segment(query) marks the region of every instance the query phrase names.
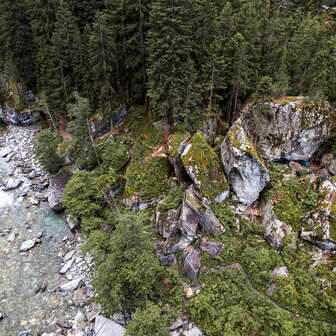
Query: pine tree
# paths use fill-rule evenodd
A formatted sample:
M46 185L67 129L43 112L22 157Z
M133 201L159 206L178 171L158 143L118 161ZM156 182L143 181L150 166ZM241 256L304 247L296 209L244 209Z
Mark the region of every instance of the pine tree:
M117 100L117 91L116 87L118 82L118 77L119 75L115 53L116 52L115 37L114 33L109 25L109 23L106 12L98 11L91 28L86 31L87 41L87 58L86 62L88 67L87 71L90 75L91 81L87 87L89 92L92 87L94 94L98 99L97 107L99 107L103 110L104 115L111 116L115 100Z
M197 121L203 117L200 111L200 91L198 85L198 72L195 67L192 57L193 43L193 34L190 13L192 10L192 3L188 1L166 0L156 0L153 5L150 22L150 30L148 34L148 40L147 44L149 57L148 68L148 94L151 101L151 106L157 119L165 118L172 129L176 126L184 128L193 128L197 127Z

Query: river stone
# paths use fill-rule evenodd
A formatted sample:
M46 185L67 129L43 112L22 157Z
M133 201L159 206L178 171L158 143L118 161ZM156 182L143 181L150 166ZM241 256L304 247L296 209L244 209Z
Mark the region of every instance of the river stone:
M184 261L183 268L185 272L191 281L195 281L201 267L201 262L199 254L196 249L190 247L186 249L185 253L186 253Z
M78 278L63 284L59 287L59 290L63 292L68 292L73 291L78 288L78 287L82 281L82 278Z
M22 181L23 180L13 178L9 178L7 181L3 190L6 191L12 190L17 188L21 185Z
M12 149L8 148L5 148L1 150L0 153L0 157L4 158L11 153L12 153Z
M230 129L221 146L221 150L222 162L231 187L237 200L248 207L259 198L259 194L266 186L269 179L269 174L264 162L259 156L254 145L248 136L243 126L242 120L238 119Z
M182 163L194 184L203 196L210 200L214 200L220 195L228 195L229 186L226 179L221 163L220 159L215 151L207 142L202 132L198 132L189 140L181 156Z
M26 330L22 331L18 333L17 332L17 336L30 336L31 334L31 330Z
M244 121L248 131L257 141L258 146L264 158L269 161L283 159L291 161L301 160L305 161L309 160L329 134L332 110L328 102L303 102L303 97L289 98L284 97L283 99L267 103L257 103L253 102L246 105L241 114L241 117Z
M264 236L267 242L274 247L278 248L282 246L283 239L288 235L289 235L291 231L291 227L287 224L279 220L274 212L272 203L270 201L266 201L262 206L262 212L261 214L262 224L264 228Z
M70 214L67 214L66 216L66 220L68 225L70 229L70 230L74 230L79 224L79 219L76 217Z
M33 248L37 243L38 242L34 239L32 240L28 240L24 241L21 243L19 251L21 252L25 252Z
M50 178L48 192L48 201L50 208L54 210L55 211L61 211L65 208L64 207L62 203L62 199L64 190L67 183L70 179L72 175L70 171L66 169L62 169L55 175Z
M125 328L111 320L104 317L100 315L98 315L95 320L95 324L94 329L96 336L123 336L126 332Z
M75 259L74 258L69 260L62 266L62 267L59 272L61 274L65 274L71 267Z
M208 254L211 258L215 258L220 254L223 249L224 246L223 243L218 242L210 241L203 240L200 245L200 250Z

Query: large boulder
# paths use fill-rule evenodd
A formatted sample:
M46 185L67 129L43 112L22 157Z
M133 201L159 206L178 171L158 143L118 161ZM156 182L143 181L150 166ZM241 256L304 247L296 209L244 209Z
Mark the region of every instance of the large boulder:
M258 142L258 146L264 159L271 161L280 159L293 160L300 160L307 161L318 149L329 133L330 125L330 118L332 111L330 105L325 102L303 102L303 97L287 97L268 103L250 103L244 109L241 116L250 135L254 137Z
M179 209L170 209L162 212L158 211L157 210L156 217L156 222L157 232L164 238L169 238L172 234L178 230L178 226L180 211Z
M222 162L231 187L237 200L244 205L249 206L259 198L259 194L266 186L269 180L269 174L264 162L258 153L255 147L244 128L242 120L238 119L230 129L221 146L221 152Z
M12 107L6 104L2 105L0 103L0 120L9 125L22 126L29 126L33 124L39 120L41 116L41 112L34 110L25 110L20 112L16 110Z
M204 135L200 132L198 132L190 139L185 147L181 157L182 162L185 168L193 182L202 195L210 200L220 199L223 200L229 195L229 186L223 171L220 159L214 149L208 144Z
M196 238L197 234L197 229L199 228L206 233L211 234L222 234L225 230L205 200L201 198L201 197L192 186L185 192L180 219L179 225L182 232L185 237L192 241Z
M64 207L62 203L62 199L65 187L67 183L70 179L72 175L72 172L67 169L62 169L55 175L50 178L48 192L48 201L50 208L54 210L55 211L61 211L65 208Z

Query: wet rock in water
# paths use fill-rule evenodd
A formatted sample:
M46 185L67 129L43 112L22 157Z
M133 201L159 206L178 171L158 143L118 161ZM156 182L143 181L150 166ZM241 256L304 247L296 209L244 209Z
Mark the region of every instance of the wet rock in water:
M12 149L8 148L3 148L5 149L0 150L0 157L4 158L11 153L12 153Z
M62 203L62 199L64 190L67 183L70 179L72 175L70 171L66 169L62 169L55 175L50 178L48 192L48 201L50 208L54 210L55 211L60 211L64 209L64 207Z
M208 254L211 258L215 258L220 254L223 249L224 246L223 243L218 242L210 241L203 240L200 245L200 250Z
M238 119L230 129L221 146L221 152L222 162L231 187L237 200L243 204L249 206L258 199L261 192L266 186L269 179L269 174L264 162L258 154L255 147L245 130L241 119Z
M332 110L328 102L303 102L303 97L288 97L288 101L285 97L278 101L274 101L269 103L257 103L253 102L245 106L240 116L244 119L248 131L256 137L258 146L264 158L271 161L280 159L295 160L309 160L318 149L329 133Z
M291 227L287 224L279 220L274 212L272 203L270 201L266 201L262 206L262 224L264 228L264 236L267 242L274 247L278 248L282 246L283 239L288 235L289 235L291 231Z
M183 268L185 272L191 281L195 281L201 267L201 262L199 254L196 249L192 248L187 248L185 252L186 254L184 262Z
M8 243L9 242L13 242L15 239L17 234L13 232L12 233L11 232L7 238Z
M0 321L7 317L8 316L4 313L0 311Z
M17 188L21 185L22 181L23 180L13 178L9 178L5 184L5 186L3 190L6 191L12 190Z
M95 324L94 329L96 336L123 336L126 332L125 328L111 320L104 317L100 315L98 315L95 320Z
M19 251L21 252L25 252L33 248L37 243L36 239L31 239L33 240L27 240L21 243Z
M221 195L229 196L229 186L225 177L221 162L219 157L215 151L207 142L202 132L198 132L188 141L186 147L181 155L181 159L186 171L197 188L203 196L212 201Z
M59 287L59 290L62 292L68 292L76 290L78 288L82 281L82 278L78 278L63 284Z

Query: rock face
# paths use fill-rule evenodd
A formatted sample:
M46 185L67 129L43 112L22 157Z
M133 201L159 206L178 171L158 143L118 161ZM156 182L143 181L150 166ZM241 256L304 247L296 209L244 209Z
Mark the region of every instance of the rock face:
M222 144L221 151L222 162L231 187L237 200L243 204L248 206L258 199L260 193L265 187L269 179L268 171L263 161L259 156L252 142L249 138L245 130L241 119L238 119L229 131Z
M126 330L120 325L111 320L104 317L100 315L98 315L95 320L95 326L94 330L96 336L122 336L125 334Z
M7 124L17 126L29 126L33 124L39 120L41 116L40 112L35 110L27 110L20 112L17 111L13 108L6 104L4 105L0 105L0 120Z
M62 199L64 190L67 183L70 179L72 175L72 174L69 170L63 169L60 171L55 175L51 177L49 182L48 197L48 201L50 208L54 210L55 211L60 211L64 209L63 205L62 204Z
M274 247L278 248L282 246L283 239L291 232L291 227L285 223L279 220L274 212L272 204L269 200L263 204L262 211L262 224L264 228L264 235L266 240Z
M224 232L224 228L216 217L211 209L201 198L192 186L186 192L184 197L179 225L183 235L191 241L192 241L196 238L198 226L205 232L211 234L220 234Z
M213 200L221 195L225 194L227 198L229 194L229 187L219 158L214 149L209 146L203 133L198 132L189 140L181 155L181 159L184 166L194 184L204 197L206 197L210 200Z
M257 139L262 156L269 161L281 159L294 160L308 160L317 150L329 132L330 119L331 109L328 103L313 102L307 103L302 103L302 97L297 97L297 99L287 99L293 101L277 101L270 103L252 103L247 105L242 113L247 131Z
M199 254L196 249L192 248L187 248L183 268L186 273L191 281L195 281L201 267L201 261L199 255Z

